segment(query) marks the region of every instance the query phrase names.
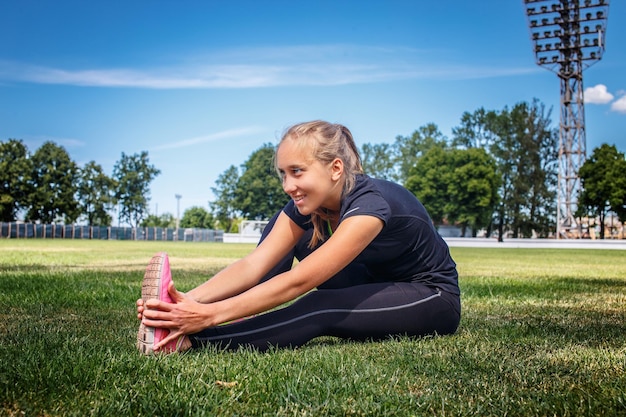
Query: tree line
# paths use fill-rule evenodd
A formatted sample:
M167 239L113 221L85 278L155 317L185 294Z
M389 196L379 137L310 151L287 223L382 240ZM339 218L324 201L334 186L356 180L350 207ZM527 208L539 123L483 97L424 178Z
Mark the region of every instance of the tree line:
M459 125L452 129L452 138L447 138L433 122L420 127L409 136L397 136L393 143L364 143L360 148L365 173L373 177L387 179L403 185L417 196L427 209L436 224L454 224L475 235L483 229L488 236L495 232L501 239L506 233L514 237L548 236L555 231L558 177L558 129L553 128L549 111L536 99L499 110L480 109L462 114ZM90 225L109 226L113 220L110 213L117 207L120 221L135 226L175 227L176 220L172 214L153 215L148 213L149 185L161 171L149 163L148 153L125 155L115 164L112 176L108 177L94 160L82 167L77 166L62 147L48 141L31 156L21 140L10 139L0 143L0 213L2 221L13 221L22 212L26 221L52 222L61 220L69 224L79 219ZM231 232L236 230L241 219L267 220L281 209L288 200L273 166L275 146L266 142L239 167L232 165L219 175L211 190L216 197L207 206L187 209L180 220L180 227L215 228ZM615 213L623 223L626 216L626 158L614 146L603 144L586 161L579 171L582 186L577 215L599 217L601 224L609 213Z
M115 163L112 176L105 174L101 166L93 160L81 167L73 161L65 149L49 140L31 154L22 140L11 139L0 143L0 221L7 222L16 221L21 214L25 221L46 223L63 222L69 225L79 220L91 226L110 226L113 220L111 213L118 207L118 221L135 227L139 225L148 209L150 183L161 171L150 164L147 151L131 155L121 154L120 160Z

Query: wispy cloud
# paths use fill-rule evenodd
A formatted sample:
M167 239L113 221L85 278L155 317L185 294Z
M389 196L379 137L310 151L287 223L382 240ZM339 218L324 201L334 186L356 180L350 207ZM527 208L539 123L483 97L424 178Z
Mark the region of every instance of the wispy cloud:
M469 79L521 75L536 71L535 67L488 67L461 65L457 63L442 63L432 56L438 52L399 47L391 48L348 45L322 45L281 48L263 48L231 50L208 56L200 54L174 67L143 68L88 68L79 69L57 68L14 62L0 61L0 81L99 87L112 87L162 89L204 89L269 87L297 85L302 86L340 85L362 83L372 83L411 79Z
M40 135L36 136L26 136L23 138L24 142L31 151L33 151L38 148L46 142L52 142L67 149L75 149L84 147L87 144L83 141L78 139L70 138L47 136L43 136Z
M179 140L157 146L152 149L156 151L161 150L166 150L187 147L203 143L212 142L227 139L232 139L238 137L247 136L261 133L265 131L263 128L254 126L232 129L231 129L203 136L192 138Z

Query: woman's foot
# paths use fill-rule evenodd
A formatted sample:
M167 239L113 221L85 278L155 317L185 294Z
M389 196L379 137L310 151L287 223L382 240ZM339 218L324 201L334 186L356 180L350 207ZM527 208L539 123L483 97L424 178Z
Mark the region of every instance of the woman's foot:
M171 281L171 273L168 255L164 252L160 252L153 256L148 265L142 281L142 300L145 302L150 299L158 299L165 302L171 303L173 302L168 293L168 286ZM168 329L156 328L145 326L142 322L139 327L137 338L137 347L142 354L149 355L154 353L154 346L170 334ZM191 347L191 343L187 337L182 336L158 350L161 352L172 352L185 350Z

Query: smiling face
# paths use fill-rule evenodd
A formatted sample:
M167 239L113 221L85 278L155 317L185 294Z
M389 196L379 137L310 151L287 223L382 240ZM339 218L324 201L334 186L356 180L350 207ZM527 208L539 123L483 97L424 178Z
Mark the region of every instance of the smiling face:
M293 200L299 212L303 215L308 215L321 208L336 211L340 210L340 202L343 184L343 162L337 158L328 164L324 164L315 159L313 155L313 139L306 139L300 138L299 141L306 140L306 143L299 143L290 139L282 141L277 151L276 158L276 165L281 176L283 189Z

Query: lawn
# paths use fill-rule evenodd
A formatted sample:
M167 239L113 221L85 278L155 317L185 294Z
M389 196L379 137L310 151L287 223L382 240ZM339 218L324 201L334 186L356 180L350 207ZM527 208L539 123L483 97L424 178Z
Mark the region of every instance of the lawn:
M117 416L235 415L244 416L468 416L605 416L626 415L626 252L621 250L509 249L451 248L461 276L463 318L457 335L417 339L400 338L377 343L354 343L332 338L320 338L301 348L260 353L252 351L222 352L209 349L167 356L143 357L134 348L137 326L134 310L145 265L154 253L163 249L169 253L175 283L184 291L210 277L214 272L253 249L252 245L202 243L44 240L0 240L0 415Z

